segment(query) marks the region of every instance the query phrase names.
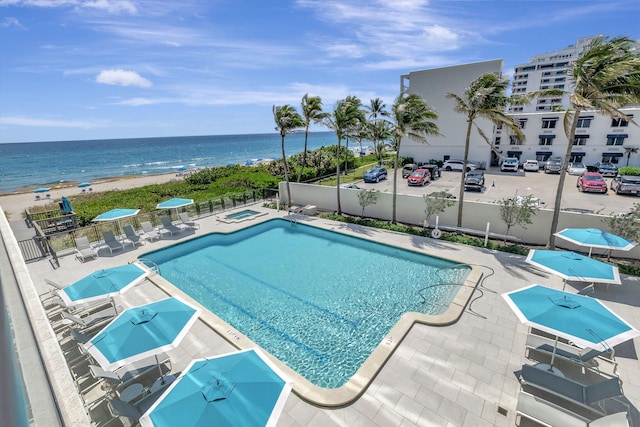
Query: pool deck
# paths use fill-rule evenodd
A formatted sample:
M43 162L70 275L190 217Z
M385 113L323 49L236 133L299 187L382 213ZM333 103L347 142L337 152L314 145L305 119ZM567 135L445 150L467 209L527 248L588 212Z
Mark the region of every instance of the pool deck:
M523 256L497 252L425 238L377 230L350 224L331 222L320 218L294 214L291 219L407 248L428 254L481 266L489 276L459 320L451 325L438 327L415 323L370 385L354 403L343 407L323 408L307 403L295 394L290 396L277 425L281 427L294 426L513 426L516 419L515 411L519 386L516 374L527 361L524 356L527 327L521 324L499 294L535 283L562 289L562 279L539 270L526 263ZM28 272L39 293L48 290L44 283L45 277L66 285L99 269L120 265L132 261L145 252L214 231L229 232L254 223L221 223L214 217L197 219L201 228L135 248L128 247L111 255L108 250L101 250L99 258L81 264L73 255L60 258L60 268L54 270L48 260L28 264ZM230 352L236 348L200 320L191 329L177 349L170 351L173 372L181 372L192 359ZM600 299L611 309L638 329L640 322L640 278L622 275L623 286L596 285L596 292L592 296ZM630 405L633 424L640 425L638 410L640 403L640 365L636 349L639 339L616 346L616 356L625 395ZM150 281L146 281L116 298L116 303L126 308L165 298L167 293ZM92 412L92 418L99 426L109 418L102 404ZM255 204L251 209L269 212L255 221L286 216L290 214L264 209ZM567 291L577 290L568 284Z

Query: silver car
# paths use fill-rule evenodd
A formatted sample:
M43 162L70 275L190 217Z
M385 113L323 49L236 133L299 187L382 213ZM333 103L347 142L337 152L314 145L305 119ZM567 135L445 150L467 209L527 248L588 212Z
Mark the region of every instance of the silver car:
M570 175L578 175L576 176L582 175L585 171L586 173L587 169L583 162L572 162L567 165L568 166L567 170Z

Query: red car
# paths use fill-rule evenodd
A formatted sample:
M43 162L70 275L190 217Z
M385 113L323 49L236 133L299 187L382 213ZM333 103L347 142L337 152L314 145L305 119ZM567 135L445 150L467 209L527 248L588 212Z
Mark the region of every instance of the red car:
M585 172L578 178L576 187L580 190L578 191L589 192L598 192L606 194L608 190L606 182L600 173L592 172Z
M408 186L423 186L427 184L430 180L430 172L425 169L417 169L407 178Z

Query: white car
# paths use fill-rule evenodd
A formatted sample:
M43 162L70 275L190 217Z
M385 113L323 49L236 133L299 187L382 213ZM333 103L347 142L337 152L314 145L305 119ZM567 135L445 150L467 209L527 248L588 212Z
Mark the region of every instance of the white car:
M358 185L351 183L347 183L349 184L341 184L340 186L341 188L352 189L361 189L361 187L357 186Z
M582 175L585 171L586 173L587 169L583 162L572 162L567 165L568 166L567 170L570 175Z
M517 172L518 170L519 164L519 160L516 158L506 158L502 163L500 167L501 172L502 171L510 171Z
M447 171L462 171L464 163L462 160L448 160L443 163L442 169L446 170ZM477 169L478 167L476 164L470 163L468 161L466 171L471 171Z
M536 160L528 160L524 162L523 166L523 170L525 171L534 172L538 172L540 168L539 162Z

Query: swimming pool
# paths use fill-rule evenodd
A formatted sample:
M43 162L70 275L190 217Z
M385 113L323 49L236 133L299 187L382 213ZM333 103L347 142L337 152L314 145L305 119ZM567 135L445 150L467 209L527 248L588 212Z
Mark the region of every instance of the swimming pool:
M348 382L381 342L389 339L388 333L405 313L412 312L434 315L443 313L459 290L459 286L436 286L419 294L422 289L445 282L463 284L470 272L470 267L457 265L453 262L351 236L279 219L271 220L228 234L214 233L143 255L158 264L163 277L314 384L324 388L337 388ZM422 296L436 304L426 305Z
M229 223L233 223L251 220L263 215L266 215L266 212L261 212L249 209L242 210L222 216L217 217L218 221Z

